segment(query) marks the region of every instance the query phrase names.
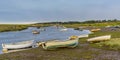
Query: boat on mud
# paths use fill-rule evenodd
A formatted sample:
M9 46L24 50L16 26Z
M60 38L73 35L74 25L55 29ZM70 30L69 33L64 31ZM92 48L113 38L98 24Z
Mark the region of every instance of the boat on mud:
M106 41L111 39L111 35L103 35L105 36L100 36L91 38L86 41L90 42L97 42L102 41Z
M95 29L91 29L91 32L96 32L102 30L99 28Z
M78 37L76 36L72 36L71 38L65 41L60 41L58 40L46 42L42 42L42 45L43 49L48 50L56 49L57 48L66 47L73 48L77 46L78 44Z
M14 43L2 44L2 48L4 49L8 49L6 50L11 49L19 49L31 47L33 46L34 40L28 40L30 41L26 41L18 42Z
M85 35L79 35L78 38L82 38L89 37L89 35L87 34Z

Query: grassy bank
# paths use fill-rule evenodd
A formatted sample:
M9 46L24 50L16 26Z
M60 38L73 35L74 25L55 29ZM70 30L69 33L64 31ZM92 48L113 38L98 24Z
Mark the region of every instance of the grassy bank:
M16 25L10 24L12 25L8 24L10 25L6 24L8 25L2 24L0 26L0 32L11 31L17 31L25 29L28 27L39 27L37 28L41 27L52 26L57 24L48 23L44 24L46 23L39 23L41 24L36 24L22 25ZM60 24L58 25L62 25L69 28L77 28L81 26L86 27L90 28L88 27L93 27L97 28L95 27L99 28L107 26L115 26L120 24L120 22L105 22L101 23L88 23L90 24L86 23L77 23L69 24L71 23L67 24Z
M29 25L0 25L0 32L13 31L19 31L25 29L29 27Z
M105 22L101 23L85 23L73 24L63 24L64 26L69 27L76 28L81 26L90 27L100 27L111 26L115 26L120 24L120 22Z
M111 35L112 37L110 40L110 41L101 42L89 44L92 46L96 48L99 48L113 50L120 50L120 32L118 31L108 31L106 32L95 32L95 33L90 35L90 37L94 37L104 35Z

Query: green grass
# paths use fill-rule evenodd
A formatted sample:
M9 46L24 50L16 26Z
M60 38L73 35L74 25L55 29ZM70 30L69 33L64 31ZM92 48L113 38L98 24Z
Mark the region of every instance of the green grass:
M120 50L120 38L114 38L109 41L102 42L95 44L98 46L105 49L116 50Z
M89 35L89 37L93 37L105 35L111 35L112 38L119 38L120 36L120 32L118 31L104 31L106 32L102 31L97 31L99 32L94 32L94 33Z
M0 25L0 32L13 31L19 31L25 29L26 29L30 26L28 25Z
M111 26L115 26L120 24L120 22L105 22L101 23L86 23L74 24L62 24L67 27L77 28L81 26L90 27L100 27Z
M110 40L110 41L101 42L95 43L90 44L90 46L97 48L107 49L112 50L119 50L120 48L120 32L118 31L108 31L106 32L95 32L95 33L90 35L90 37L93 37L105 35L109 35L109 33L112 37Z

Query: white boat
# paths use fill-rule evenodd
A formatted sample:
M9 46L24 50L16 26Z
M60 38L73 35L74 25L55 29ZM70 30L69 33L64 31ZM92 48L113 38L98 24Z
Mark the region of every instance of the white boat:
M85 35L79 35L78 38L82 38L90 36L87 34Z
M91 32L96 32L102 30L99 28L95 29L91 29Z
M112 35L106 35L104 36L100 36L88 39L87 41L89 42L102 41L110 40L111 36Z
M48 50L49 50L62 47L68 47L73 48L77 46L78 44L78 38L74 38L76 39L72 39L64 41L59 41L59 40L47 42L42 42L42 45L43 49Z
M63 26L61 30L60 28L60 31L67 31L68 29L67 28Z
M65 28L63 29L59 30L61 31L67 31L69 29Z
M3 49L19 49L23 48L32 47L34 42L34 40L29 40L31 41L25 41L13 43L6 44L2 44Z

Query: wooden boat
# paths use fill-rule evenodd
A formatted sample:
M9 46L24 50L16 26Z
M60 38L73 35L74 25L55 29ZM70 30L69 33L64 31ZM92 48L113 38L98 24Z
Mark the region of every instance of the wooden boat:
M25 41L13 43L6 44L2 44L2 48L5 49L19 49L23 48L32 47L33 45L34 40L29 40L31 41Z
M35 34L39 34L40 32L41 31L33 30L32 33Z
M91 32L96 32L102 30L98 28L99 29L91 29Z
M68 47L73 48L77 46L78 44L78 37L76 38L72 38L68 40L64 41L60 41L56 40L57 41L44 42L42 44L43 49L47 50L51 50L57 48L64 47Z
M78 38L82 38L90 36L87 34L86 35L82 35L78 36Z
M103 41L110 40L111 36L112 35L104 35L106 36L102 36L91 38L86 41L91 42Z

